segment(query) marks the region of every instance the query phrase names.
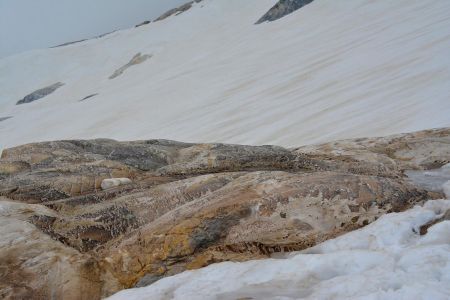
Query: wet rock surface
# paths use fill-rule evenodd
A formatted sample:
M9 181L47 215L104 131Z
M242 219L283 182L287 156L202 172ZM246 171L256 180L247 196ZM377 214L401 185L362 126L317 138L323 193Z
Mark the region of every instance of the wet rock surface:
M64 85L64 83L59 82L43 88L35 91L26 96L22 99L17 102L16 105L24 104L33 102L34 101L38 100L47 96L51 94L58 89Z
M147 285L169 275L223 261L244 261L307 248L328 239L369 224L385 213L404 210L427 199L442 198L441 193L416 184L405 176L407 170L430 170L450 162L450 128L379 138L354 139L291 149L273 146L251 146L216 144L193 144L162 140L119 142L108 139L60 141L31 144L4 150L0 161L0 232L5 237L0 244L1 277L0 294L3 298L28 298L38 294L47 299L51 295L65 295L63 299L99 299L124 288ZM130 178L126 185L117 185L102 191L101 184L105 179Z
M269 22L277 20L293 12L314 1L315 0L281 0L273 6L269 11L255 23L258 24L265 22Z

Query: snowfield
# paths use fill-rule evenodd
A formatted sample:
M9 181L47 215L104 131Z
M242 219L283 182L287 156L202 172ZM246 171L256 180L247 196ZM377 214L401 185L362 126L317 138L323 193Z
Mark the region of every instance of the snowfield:
M380 136L403 132L450 126L450 0L318 0L275 22L253 24L279 0L204 0L186 12L148 25L112 33L99 38L58 48L36 50L0 59L0 150L25 143L48 140L106 138L129 140L160 138L188 142L219 142L245 144L272 144L290 147L355 137ZM306 250L262 260L239 263L227 262L165 278L147 287L120 291L108 300L162 299L450 299L450 200L434 200L405 212L385 215L372 224ZM439 185L450 199L450 181L443 181L450 168L417 176L422 183L434 187L439 176ZM16 105L19 100L39 89L39 94L26 98L33 102ZM130 182L123 178L105 182L106 186ZM0 214L8 210L0 206ZM48 91L52 93L37 100Z
M257 20L275 4L278 0L205 0L186 12L149 25L113 33L100 38L63 47L32 51L0 60L0 130L0 149L29 142L77 138L113 138L121 140L160 138L197 142L220 142L295 146L351 137L382 135L437 127L450 126L450 0L350 0L346 1L318 0L275 22L253 25ZM65 84L53 93L32 103L15 105L23 96L58 82ZM108 79L114 72L129 63L139 53L149 59L130 66L119 77ZM98 95L79 101L93 94Z
M440 222L430 227L425 235L419 235L420 227L441 218L446 211L450 209L450 200L431 200L422 207L418 206L406 212L388 214L362 229L349 233L299 253L293 253L281 258L236 263L228 262L212 265L199 270L185 272L172 277L165 278L147 287L122 291L107 299L111 300L204 299L387 299L398 300L427 299L438 300L450 299L450 220Z

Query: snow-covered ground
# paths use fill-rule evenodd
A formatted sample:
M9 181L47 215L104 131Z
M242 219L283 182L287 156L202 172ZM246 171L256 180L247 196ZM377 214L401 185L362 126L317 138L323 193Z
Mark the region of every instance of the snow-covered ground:
M14 117L0 122L0 149L28 142L60 139L105 137L127 140L150 138L162 138L186 141L228 142L250 144L274 144L293 146L350 137L382 135L450 125L450 1L444 0L317 0L292 14L272 23L253 25L277 0L205 0L185 13L149 25L113 33L102 38L59 48L32 51L0 60L0 117ZM14 105L28 93L58 82L66 84L49 96L29 104ZM153 57L140 64L131 67L116 79L107 79L139 52ZM80 102L85 97L93 94L99 95Z
M210 299L385 299L400 300L425 299L429 300L450 299L450 221L444 221L431 226L425 235L419 235L421 225L440 219L450 207L450 200L431 200L422 207L418 206L406 212L388 214L362 229L344 235L299 253L293 253L281 258L236 263L228 262L217 264L198 270L185 272L175 276L163 279L148 287L121 291L107 300L182 299Z
M406 174L412 182L421 187L429 191L442 192L446 193L448 198L450 199L450 163L438 169L429 170L421 171L407 171Z

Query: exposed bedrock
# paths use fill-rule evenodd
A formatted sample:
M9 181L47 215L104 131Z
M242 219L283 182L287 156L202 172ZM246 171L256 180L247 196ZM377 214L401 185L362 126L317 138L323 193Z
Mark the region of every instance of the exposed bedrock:
M348 231L369 224L386 212L401 211L431 196L425 191L414 187L401 180L386 178L329 172L305 173L291 173L280 171L258 171L241 174L219 189L213 190L207 187L201 187L206 193L191 197L180 196L178 205L162 215L144 218L152 222L144 224L121 240L110 243L101 251L104 258L103 266L117 278L121 286L133 286L139 279L147 274L163 276L174 274L184 270L206 266L211 263L229 260L245 260L267 256L273 253L301 250ZM192 181L188 179L177 183L188 187L192 185ZM155 199L147 200L154 203ZM145 201L142 197L138 201Z
M61 141L30 144L4 150L0 161L0 232L5 238L0 243L0 298L47 298L64 294L64 299L98 299L124 288L147 285L165 276L223 261L241 261L266 257L276 253L300 250L371 223L385 213L404 210L424 200L443 197L441 192L416 185L405 176L406 171L435 169L450 162L450 128L446 128L380 138L353 139L291 149L273 146L251 146L216 144L193 144L162 140L123 142L105 139Z
M269 22L277 20L293 12L314 1L315 0L281 0L272 7L272 8L255 23L258 24L265 22Z
M37 90L24 97L24 98L20 100L15 104L17 105L29 103L38 100L47 96L51 94L64 85L64 83L59 82Z
M129 68L135 65L136 65L140 64L144 62L148 59L152 57L152 55L148 55L146 54L142 55L141 53L137 53L136 55L132 57L132 58L128 63L116 70L115 71L109 78L109 79L113 79L121 75ZM83 99L84 100L89 98L90 97Z
M171 16L178 15L188 10L192 7L194 3L198 3L204 0L192 0L194 1L190 1L178 7L172 9L164 13L153 21L155 22L160 21L165 19ZM140 23L138 26L141 25Z

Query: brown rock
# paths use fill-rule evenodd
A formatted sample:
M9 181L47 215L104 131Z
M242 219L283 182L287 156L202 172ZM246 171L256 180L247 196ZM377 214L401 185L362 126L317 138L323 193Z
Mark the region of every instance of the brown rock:
M242 261L266 257L278 253L300 250L372 222L385 213L404 210L427 199L443 196L439 192L431 193L406 181L404 171L411 169L421 170L442 165L450 161L450 129L441 129L382 138L355 139L299 148L291 150L273 146L249 146L214 144L190 144L161 140L122 142L110 140L62 141L31 144L4 150L0 162L0 195L8 198L0 199L0 231L5 238L0 243L0 298L49 298L53 295L67 299L99 299L124 288L149 284L165 276L227 260ZM102 191L99 186L104 178L132 178L132 183Z

